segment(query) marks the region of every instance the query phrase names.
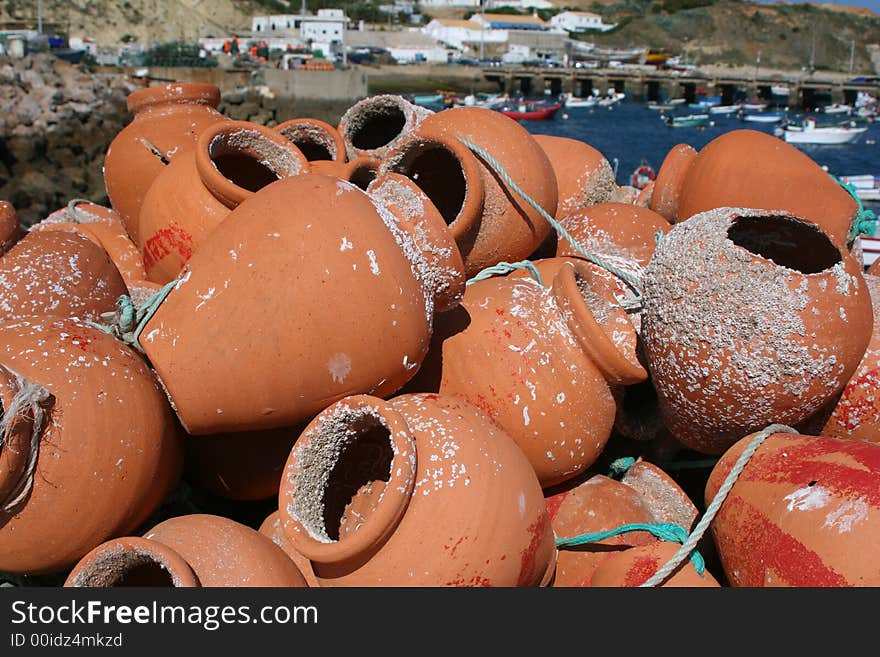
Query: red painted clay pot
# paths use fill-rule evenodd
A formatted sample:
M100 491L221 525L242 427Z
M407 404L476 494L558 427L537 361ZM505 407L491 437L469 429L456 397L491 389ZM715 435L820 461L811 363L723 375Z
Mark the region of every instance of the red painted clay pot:
M548 157L552 165L557 182L558 199L555 217L559 219L593 205L606 202L616 188L613 170L605 157L599 151L582 141L568 138L545 135L534 135L534 138Z
M792 425L807 419L844 388L865 352L872 330L870 297L859 266L815 226L797 217L779 212L725 208L700 214L676 226L662 239L646 271L642 328L645 352L666 425L674 436L690 448L709 454L719 454L741 437L774 421Z
M68 206L53 213L30 229L31 232L44 231L60 231L77 233L89 239L104 250L116 266L125 283L128 288L141 286L147 281L142 257L137 247L130 238L118 214L114 210L90 203L72 201Z
M133 586L184 587L306 587L306 582L290 558L267 537L248 527L226 518L212 515L197 514L171 518L155 526L141 538L129 537L111 540L94 549L79 562L67 578L65 587L110 587Z
M555 213L557 201L556 179L549 159L533 137L515 121L493 110L466 107L444 110L425 119L413 134L387 155L380 171L400 173L412 179L428 196L446 220L464 258L468 277L501 261L517 261L529 257L549 234L551 227L535 209L522 200L494 170L459 141L461 137L488 151L499 162L510 178L551 216Z
M321 160L310 162L310 172L334 176L350 182L359 188L366 191L370 183L376 178L381 162L375 158L363 156L347 162L341 162L325 160Z
M241 204L216 230L189 262L186 272L142 332L139 342L161 378L186 429L194 435L284 427L308 420L332 402L355 392L369 392L382 396L393 394L414 374L427 350L435 300L448 296L450 275L457 257L455 244L442 225L422 233L422 222L406 223L354 185L328 176L313 174L275 182ZM407 231L419 229L418 237Z
M317 416L308 426L291 453L279 496L279 510L284 534L296 550L311 560L321 586L535 586L549 581L553 571L555 553L551 528L539 485L526 459L510 438L482 412L461 400L435 395L405 395L386 402L373 396L355 396L341 400Z
M589 252L606 255L613 255L633 260L646 267L656 247L656 233L667 233L671 227L663 217L649 209L636 206L617 203L602 203L570 214L562 219L561 223L577 242ZM581 257L566 239L559 239L556 256Z
M865 440L880 443L880 397L877 393L880 388L880 278L866 273L864 279L871 297L873 313L873 330L869 344L857 369L830 411L830 415L817 433L827 436Z
M424 120L433 114L431 110L410 103L400 96L394 95L376 95L358 101L344 113L338 126L338 132L344 141L348 158L352 160L361 156L365 156L382 159L419 125Z
M705 211L723 207L760 208L785 211L819 225L834 243L842 247L847 246L849 230L857 211L857 202L835 180L808 156L795 147L766 133L750 130L738 130L723 134L706 145L694 159L684 181L680 194L678 219L683 220Z
M531 462L544 488L575 476L595 461L609 437L616 412L611 386L635 384L647 376L636 355L636 331L623 309L608 302L617 291L616 285L586 262L573 261L543 266L544 287L526 274L486 279L469 286L459 311L440 315L438 333L443 338L442 345L435 345L435 353L442 354L441 393L463 397L486 412L514 438Z
M116 298L126 293L126 286L119 272L104 250L83 236L69 233L40 231L28 234L0 259L0 319L5 321L29 316L76 317L88 321L98 321L102 313L114 311Z
M130 124L117 134L107 151L104 162L104 181L111 204L120 215L129 234L135 239L139 233L138 218L141 205L150 186L169 161L193 148L201 132L209 126L226 118L215 110L220 100L220 91L215 85L179 82L156 87L149 87L132 93L128 98L127 105L134 118Z
M667 221L674 223L678 221L678 209L683 185L692 164L697 155L697 151L688 144L678 144L668 151L655 180L648 207L663 216Z
M282 529L281 522L278 511L273 511L264 521L259 528L259 532L268 537L286 553L294 563L303 576L306 582L309 587L319 587L320 585L314 573L311 562L293 548L291 542L287 540Z
M203 131L194 149L177 158L157 177L144 199L140 215L137 241L144 254L144 262L148 278L157 283L164 284L174 279L188 260L210 234L241 202L278 179L295 176L308 171L308 162L299 150L282 135L260 125L242 121L225 121L209 127Z
M6 253L21 237L23 233L17 212L12 204L7 201L0 201L0 256Z
M880 445L862 441L779 433L766 439L742 471L712 524L712 531L726 575L733 586L798 586L802 587L879 586L880 582L876 556L880 531ZM750 440L749 435L727 451L712 471L706 487L706 501L711 500Z
M297 428L289 427L271 430L215 434L208 436L186 436L185 477L190 483L219 497L232 500L251 501L263 500L277 497L282 472L291 448L302 430L301 426Z
M317 161L322 162L335 162L344 163L346 159L346 151L345 144L337 129L321 120L309 118L288 120L273 128L293 143L309 162Z
M626 524L669 522L690 530L697 516L696 508L679 486L661 470L652 464L639 459L619 482L604 476L596 475L576 486L568 486L563 490L547 497L546 501L555 537L573 537L583 534L610 530ZM594 572L612 554L616 554L606 546L617 546L621 549L653 543L657 540L649 532L637 531L602 540L594 546L587 545L572 549L559 549L553 587L568 587L589 586Z
M636 547L612 554L600 564L592 576L590 586L599 588L614 587L639 587L674 557L680 547L678 543L664 542L656 542L649 545ZM686 587L691 588L716 588L720 586L715 578L707 570L699 575L689 558L685 559L660 586L664 588Z
M104 540L131 532L153 512L180 477L181 445L168 401L142 358L107 334L73 320L55 321L38 319L0 325L0 362L29 381L44 387L52 397L46 402L47 418L43 427L30 494L0 516L0 571L27 573L57 572L71 565ZM0 471L4 485L9 472Z

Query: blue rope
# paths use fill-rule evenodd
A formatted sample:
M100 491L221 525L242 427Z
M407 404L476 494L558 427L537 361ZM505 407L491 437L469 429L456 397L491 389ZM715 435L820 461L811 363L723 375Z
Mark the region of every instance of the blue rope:
M570 538L556 538L556 544L558 548L566 548L575 547L597 543L603 540L635 531L645 531L662 540L682 544L689 538L686 530L680 526L673 523L629 523L613 529L599 532L586 533ZM690 555L691 560L696 571L701 575L705 570L705 561L697 550L693 550Z
M609 467L610 471L609 476L621 476L627 473L627 471L636 463L636 458L632 457L621 457L612 462Z
M162 303L178 283L177 278L164 286L158 291L149 297L141 308L135 309L131 296L123 295L116 300L117 313L113 322L108 324L102 324L94 322L87 322L93 327L112 335L129 346L134 348L143 353L139 340L140 335Z
M626 282L638 295L637 299L621 305L625 307L641 302L642 281L628 272L620 269L602 259L596 255L585 250L561 224L547 212L512 180L499 162L486 150L459 136L459 141L489 164L508 186L516 192L522 199L536 210L572 247L576 251L587 260L611 273Z
M544 282L538 269L531 261L525 260L514 263L500 262L493 266L488 267L482 270L466 282L468 286L472 284L489 278L496 275L505 275L517 270L527 270L537 282L543 286Z
M849 238L853 239L861 235L872 235L876 224L876 216L874 212L865 208L862 201L859 197L856 187L852 184L847 182L841 177L833 177L836 181L843 189L847 191L856 202L858 206L857 212L850 229Z

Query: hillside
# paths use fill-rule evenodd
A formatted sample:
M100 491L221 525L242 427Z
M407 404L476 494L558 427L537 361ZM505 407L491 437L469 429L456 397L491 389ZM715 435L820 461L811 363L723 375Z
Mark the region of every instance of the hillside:
M43 18L45 24L53 26L69 36L93 37L99 45L118 45L124 41L138 41L146 44L166 42L176 40L193 41L199 37L213 34L224 35L231 32L250 29L252 14L289 11L287 2L273 0L43 0ZM24 27L35 28L37 23L37 3L33 0L0 0L0 22L11 26L19 22Z

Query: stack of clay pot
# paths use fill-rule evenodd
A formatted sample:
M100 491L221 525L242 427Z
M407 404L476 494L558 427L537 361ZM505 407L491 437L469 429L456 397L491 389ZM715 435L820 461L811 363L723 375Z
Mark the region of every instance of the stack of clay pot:
M654 183L642 190L618 186L606 157L582 141L530 135L522 125L492 110L466 106L433 113L398 96L373 96L351 106L337 126L303 117L270 128L222 116L216 86L180 83L142 89L128 98L133 118L110 145L103 165L110 208L76 198L25 232L9 203L0 208L0 572L53 576L68 586L640 586L677 552L679 545L637 528L575 550L556 548L558 540L635 524L693 529L700 511L690 497L708 505L750 435L777 421L803 432L770 436L744 470L719 514L703 544L713 571L684 559L664 586L875 584L870 558L877 522L878 441L880 325L872 301L880 288L849 249L856 204L825 172L790 146L760 133L735 130L697 151L684 144L671 149ZM685 493L663 461L721 456L703 491ZM258 529L233 514L199 513L198 498L277 507ZM643 456L622 475L606 476L610 453Z

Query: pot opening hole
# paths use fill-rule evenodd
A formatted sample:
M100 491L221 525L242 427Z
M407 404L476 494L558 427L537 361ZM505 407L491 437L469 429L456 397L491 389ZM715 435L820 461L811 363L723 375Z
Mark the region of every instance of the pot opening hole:
M406 118L402 110L396 106L371 106L361 117L359 127L351 132L351 143L356 149L367 150L379 148L391 142L401 134L406 123Z
M348 427L348 437L330 474L323 495L323 517L326 534L331 540L338 541L340 537L355 531L366 520L381 501L387 483L390 479L393 454L389 430L374 415L360 415Z
M308 161L333 160L333 155L327 145L315 141L302 139L292 139L291 141L297 146Z
M371 182L376 178L376 170L369 166L358 166L352 173L350 177L350 182L362 190L366 191Z
M140 560L124 571L120 575L113 584L114 587L174 587L174 581L172 575L158 562L147 557L143 560Z
M657 395L656 390L652 381L649 379L643 382L628 386L623 389L623 396L622 409L623 413L629 417L641 420L655 417L659 411Z
M237 186L252 192L256 192L271 183L276 181L280 178L266 165L247 153L231 152L211 156L218 171L228 180Z
M754 254L770 260L778 265L806 274L818 273L832 267L841 261L840 252L826 235L813 225L785 216L771 215L739 217L728 229L727 235L732 242Z
M395 172L405 175L413 181L429 198L441 214L448 225L456 220L464 204L467 188L463 170L460 162L452 152L441 146L430 146L405 159L395 167Z

